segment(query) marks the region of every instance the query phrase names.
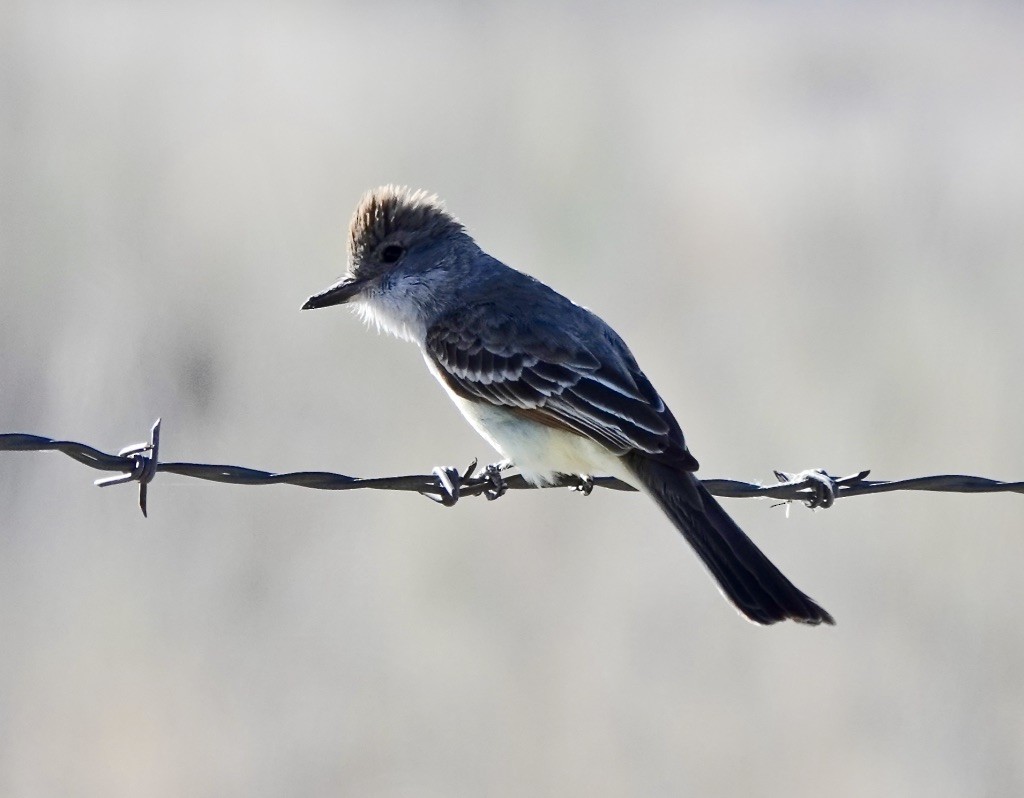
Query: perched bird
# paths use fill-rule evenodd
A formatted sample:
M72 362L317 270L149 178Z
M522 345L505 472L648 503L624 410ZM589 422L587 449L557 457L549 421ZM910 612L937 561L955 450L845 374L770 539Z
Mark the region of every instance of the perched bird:
M612 475L647 493L675 525L740 612L756 624L771 624L788 618L805 624L835 623L829 614L793 585L754 544L693 475L699 465L689 451L679 425L618 334L601 319L534 278L509 267L487 254L433 194L388 185L364 195L349 226L349 271L342 280L305 301L304 310L348 303L383 330L419 345L427 365L472 426L532 484L549 484L560 475Z

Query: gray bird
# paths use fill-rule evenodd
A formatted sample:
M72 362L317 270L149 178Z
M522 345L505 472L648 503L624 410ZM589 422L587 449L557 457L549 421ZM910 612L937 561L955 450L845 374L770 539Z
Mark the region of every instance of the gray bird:
M829 613L794 586L740 529L694 475L699 465L688 449L678 423L617 333L601 319L534 278L510 268L484 252L434 195L389 185L367 193L358 205L350 225L348 273L343 279L305 302L303 310L351 303L366 321L419 346L429 368L474 428L533 485L549 484L560 475L612 475L642 490L658 504L705 564L724 593L747 619L762 625L789 619L808 624L835 623Z

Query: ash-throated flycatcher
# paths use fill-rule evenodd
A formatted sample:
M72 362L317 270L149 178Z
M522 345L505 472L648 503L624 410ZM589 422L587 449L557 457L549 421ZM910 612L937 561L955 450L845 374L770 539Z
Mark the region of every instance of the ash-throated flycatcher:
M602 319L536 280L488 256L433 194L389 186L367 193L359 204L350 226L348 273L341 281L305 301L304 310L348 303L380 328L417 344L433 374L476 430L532 484L549 483L559 474L615 476L650 495L697 553L727 596L750 621L764 625L787 619L809 624L833 623L833 618L787 579L730 518L694 475L699 464L688 451L681 428L622 340Z

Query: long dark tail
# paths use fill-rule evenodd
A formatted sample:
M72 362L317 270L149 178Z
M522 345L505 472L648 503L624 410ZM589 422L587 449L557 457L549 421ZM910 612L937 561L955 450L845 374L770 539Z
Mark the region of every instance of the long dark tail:
M626 463L642 485L667 515L700 557L725 594L748 619L759 624L771 624L788 619L807 624L835 624L831 615L793 585L745 534L692 473L665 464L638 453L625 456Z

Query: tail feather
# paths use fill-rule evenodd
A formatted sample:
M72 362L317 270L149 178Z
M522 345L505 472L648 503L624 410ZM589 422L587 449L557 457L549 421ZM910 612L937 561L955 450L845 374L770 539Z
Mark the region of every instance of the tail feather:
M807 624L835 624L832 616L792 584L743 532L692 473L657 461L647 456L635 453L626 457L627 465L639 482L672 521L701 559L732 603L751 621L765 625L788 619Z

